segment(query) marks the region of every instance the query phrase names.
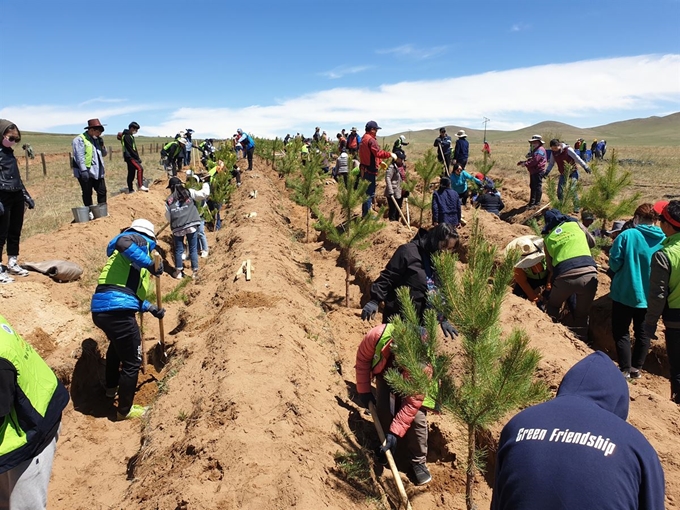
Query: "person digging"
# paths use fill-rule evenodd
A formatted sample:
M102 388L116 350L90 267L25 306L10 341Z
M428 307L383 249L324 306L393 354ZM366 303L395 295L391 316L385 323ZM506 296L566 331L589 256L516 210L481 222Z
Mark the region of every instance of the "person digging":
M162 263L156 268L151 254L156 246L155 227L148 219L135 219L130 226L110 241L107 248L108 259L99 277L97 286L91 301L92 318L95 325L105 333L110 343L106 355L106 397L111 399L118 395L117 420L140 418L145 413L147 408L139 405L133 405L139 370L143 361L141 335L136 319L136 312L149 312L159 320L165 316L165 309L152 304L146 300L151 274L158 276L164 272Z
M428 433L427 410L435 410L435 400L430 396L403 397L393 393L383 376L388 369L394 366L394 357L391 351L393 325L389 323L374 327L366 334L358 348L356 356L356 386L359 400L362 406L368 409L371 402L375 405L383 430L387 431L384 445L379 449L378 460L383 464L387 450L394 452L400 439L402 439L413 471L415 485L421 486L430 482L432 477L426 465ZM376 382L376 397L372 394L371 383L373 377Z

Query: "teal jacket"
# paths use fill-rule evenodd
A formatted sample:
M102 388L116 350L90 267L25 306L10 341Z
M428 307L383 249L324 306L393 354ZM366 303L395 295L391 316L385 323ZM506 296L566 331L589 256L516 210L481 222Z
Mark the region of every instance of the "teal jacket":
M649 288L651 259L653 254L660 249L665 236L659 227L650 225L639 225L634 228L623 231L615 240L610 251L609 265L614 274L611 286L610 295L612 300L634 308L647 308L647 295Z

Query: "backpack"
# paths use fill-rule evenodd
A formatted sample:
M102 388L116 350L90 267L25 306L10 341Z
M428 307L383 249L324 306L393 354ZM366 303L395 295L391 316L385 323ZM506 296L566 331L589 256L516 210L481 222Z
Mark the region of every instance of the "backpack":
M118 141L122 141L123 136L123 132L118 132L116 136L116 137Z

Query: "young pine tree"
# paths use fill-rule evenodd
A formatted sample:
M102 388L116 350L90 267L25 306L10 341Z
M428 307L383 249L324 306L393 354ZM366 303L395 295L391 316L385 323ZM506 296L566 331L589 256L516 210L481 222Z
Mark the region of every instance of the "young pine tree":
M297 173L301 166L301 161L300 154L302 146L302 142L298 137L292 140L285 146L283 155L276 159L275 165L280 177L285 178L292 174Z
M446 317L459 329L462 347L462 366L457 369L457 384L452 383L449 358L437 352L437 343L430 341L425 349L419 344L414 333L419 325L414 315L407 310L405 325L396 331L406 331L395 339L397 364L409 372L411 378L399 380L391 376L396 391L409 395L423 394L424 387L431 384L423 367L429 363L434 373L433 380L438 381L439 391L435 401L467 427L467 459L466 502L468 510L473 509L473 483L476 472L483 469L483 452L478 451L476 441L477 433L495 423L510 411L545 399L549 395L546 386L534 379L540 356L538 351L528 347L528 337L524 331L515 328L508 337L502 337L500 322L501 305L508 289L518 255L514 253L497 266L495 262L496 248L488 244L482 237L478 220L474 219L472 229L469 250L469 262L461 274L456 269L458 260L456 255L444 252L434 255L433 260L439 287L430 300L436 312ZM425 317L425 327L432 340L436 332L436 317L434 311L427 311Z
M286 181L286 186L293 190L292 198L294 202L306 208L306 234L307 242L309 242L309 222L312 211L314 211L323 198L322 172L321 167L322 155L318 154L313 155L307 165L301 167L299 174L292 174Z
M423 227L424 212L430 209L432 192L430 190L430 185L441 172L441 165L438 161L434 151L430 148L422 159L417 161L414 166L416 174L422 179L422 194L419 195L414 192L416 184L416 180L411 180L403 187L410 192L409 203L420 210L419 222L419 226Z
M591 212L602 221L601 229L605 231L609 222L631 214L634 210L641 196L639 192L623 197L632 184L632 173L626 170L622 171L618 164L616 152L612 150L612 156L603 172L595 164L593 167L593 181L591 185L583 196L581 202L583 208Z
M340 179L336 199L341 204L345 221L339 225L335 225L335 216L333 212L327 217L319 214L317 223L313 226L318 230L325 232L329 240L339 246L341 251L341 257L344 261L346 273L346 307L349 307L349 289L351 273L351 263L357 251L365 249L370 245L369 236L383 228L386 224L380 220L384 214L384 207L376 216L369 214L363 217L359 215L353 215L353 211L359 207L365 201L368 182L362 179L357 182L360 176L350 173L347 187L345 187L344 182Z
M550 177L547 181L547 186L546 190L549 198L551 207L557 209L564 214L570 215L575 211L580 210L579 195L581 188L580 180L574 180L567 178L563 188L562 198L560 199L557 194L559 174ZM570 175L574 167L565 162L564 175Z

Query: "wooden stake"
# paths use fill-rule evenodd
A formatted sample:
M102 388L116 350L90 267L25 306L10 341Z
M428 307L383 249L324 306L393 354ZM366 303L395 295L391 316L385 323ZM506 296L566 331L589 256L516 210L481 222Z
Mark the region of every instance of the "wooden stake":
M407 510L412 510L412 507L410 503L396 465L391 451L387 450L386 453L386 457L397 487L398 491ZM384 432L380 423L376 408L372 401L369 404L369 408L378 436L384 446L386 441Z
M406 206L406 210L407 224L410 229L410 214L408 198L405 198L404 201Z
M47 174L47 169L46 164L45 155L46 154L42 153L40 154L42 163L43 171L43 175L46 176Z
M251 279L251 261L252 260L248 259L246 261L245 271L246 277L246 281L250 281Z
M25 150L26 176L26 181L28 181L29 175L29 161L28 150Z
M407 220L393 195L390 195L390 199L391 198L401 217L404 222L404 223L409 229L409 231L413 231L412 230L410 226L410 222L408 221Z

